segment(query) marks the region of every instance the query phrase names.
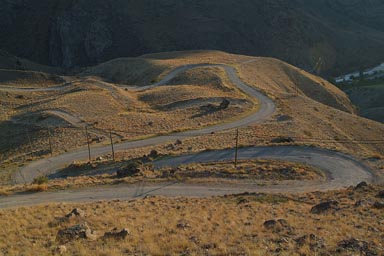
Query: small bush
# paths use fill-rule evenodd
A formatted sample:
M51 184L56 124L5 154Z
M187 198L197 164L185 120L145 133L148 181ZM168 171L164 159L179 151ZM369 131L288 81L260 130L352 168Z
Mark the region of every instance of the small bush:
M117 170L117 177L121 178L124 177L132 176L137 174L141 172L140 166L141 168L141 163L138 161L135 160L130 162L124 167L122 167Z
M35 184L40 185L48 183L49 180L47 176L40 176L36 178L35 177L32 183Z

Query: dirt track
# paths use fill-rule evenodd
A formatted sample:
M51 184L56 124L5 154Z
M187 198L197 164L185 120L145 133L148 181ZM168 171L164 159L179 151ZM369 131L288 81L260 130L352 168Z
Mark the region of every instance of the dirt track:
M372 182L372 176L369 168L360 163L352 157L340 153L327 150L308 147L286 146L288 147L256 147L240 149L240 157L244 159L257 158L265 158L294 161L308 164L319 168L324 171L327 177L326 182L290 182L272 186L257 187L253 184L245 185L213 185L174 184L166 187L164 184L148 185L139 186L141 192L139 194L137 185L127 186L113 186L79 190L44 193L37 195L20 195L0 199L0 207L8 207L35 204L44 202L79 201L84 201L108 199L126 199L147 194L152 194L170 196L209 196L243 192L298 192L334 189L355 184L363 180ZM251 97L257 98L260 106L258 111L234 122L221 124L197 130L184 132L137 141L120 143L115 146L115 150L119 151L164 143L187 137L191 137L234 128L262 122L268 119L275 112L275 105L270 99L254 88L242 82L236 74L236 70L232 67L221 65L200 64L179 67L169 73L163 80L156 84L135 89L144 90L156 86L160 86L165 84L178 74L187 70L198 67L217 66L224 68L231 82ZM86 149L79 149L64 154L34 162L26 166L17 173L14 178L16 183L29 183L37 176L51 174L71 162L87 159L88 153ZM155 162L155 166L174 166L182 163L214 161L232 159L234 150L222 150L205 152L197 154L172 158L166 160ZM110 146L105 146L92 149L92 155L103 155L110 152Z

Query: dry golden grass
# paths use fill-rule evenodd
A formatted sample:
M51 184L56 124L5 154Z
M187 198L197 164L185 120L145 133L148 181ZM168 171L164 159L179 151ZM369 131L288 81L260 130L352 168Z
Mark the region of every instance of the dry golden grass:
M277 161L275 160L263 160L239 161L236 169L233 162L222 162L214 163L182 165L177 168L166 168L154 170L150 163L144 164L140 167L141 172L136 175L125 177L116 177L116 170L127 165L130 161L113 162L108 161L94 162L93 164L83 163L72 164L58 172L56 178L50 180L44 176L36 178L32 184L14 185L4 185L0 186L0 194L5 196L17 193L28 192L38 192L64 190L105 185L111 185L124 183L128 184L132 184L145 181L146 182L182 181L186 183L227 183L234 184L256 182L259 184L277 183L288 180L313 180L324 179L324 174L320 171L304 164Z
M324 175L321 171L302 164L287 162L283 162L272 160L240 160L235 168L233 161L229 162L206 163L196 164L182 165L176 168L166 168L160 171L163 177L176 177L183 180L187 179L188 182L205 181L237 182L253 180L254 181L272 181L277 182L283 180L308 180L323 179Z
M55 240L58 230L86 221L99 237L114 228L128 228L131 234L124 241L104 240L89 241L79 240L65 244L68 255L163 255L167 254L176 255L182 254L201 255L359 255L359 249L341 249L338 245L341 241L353 238L366 242L365 252L369 251L381 255L384 251L382 210L374 209L371 205L356 207L355 203L359 200L376 201L375 195L383 187L369 187L368 189L356 190L352 188L324 193L314 193L299 195L282 195L248 194L203 199L195 198L173 198L153 197L128 201L115 201L80 204L53 204L4 210L0 210L0 252L6 255L45 255L53 253L60 244ZM338 200L340 209L321 214L310 214L311 207L320 202L329 199ZM273 231L262 226L265 220L285 219L288 227ZM83 218L79 217L72 218L67 221L58 221L75 207L79 207L86 212L87 216ZM299 243L300 237L312 235L314 239Z
M32 184L28 189L27 191L30 192L43 192L48 190L48 185L46 184Z
M41 72L32 71L14 70L4 69L0 69L0 85L5 85L13 87L46 87L59 84L64 82L64 80L58 76L45 73Z
M206 69L208 70L199 69L191 71L172 82L173 85L150 89L143 92L128 91L90 77L73 83L78 90L69 89L62 92L42 92L26 93L14 92L4 93L4 100L0 104L4 109L3 121L1 130L6 134L7 130L16 135L0 138L1 145L9 144L5 147L6 159L12 155L13 159L23 159L23 152L30 152L31 147L28 142L26 129L28 129L34 151L48 153L47 126L71 126L79 129L66 129L58 128L51 131L55 154L75 148L85 144L83 126L90 125L91 138L104 137L103 141L107 141L108 133L110 129L114 130L114 138L115 142L127 139L136 139L151 135L189 129L194 129L232 119L239 115L243 115L254 108L252 101L230 84L223 70L219 68ZM232 102L228 109L206 113L200 109L201 106L209 104L219 105L225 97ZM75 117L67 120L43 111L53 111L59 110ZM184 76L201 76L198 83L194 82L190 85ZM19 133L24 139L16 141ZM12 122L17 119L17 123Z
M59 109L73 115L91 126L90 131L92 138L103 137L102 143L108 143L108 129L119 131L114 133L115 142L188 129L194 129L220 122L233 120L257 107L230 83L221 68L199 68L185 72L171 81L170 85L141 92L127 91L112 84L97 80L98 71L106 74L106 80L121 68L121 83L146 84L159 80L172 69L181 65L199 63L223 63L236 67L239 75L244 81L267 93L277 103L277 112L269 121L240 129L241 145L269 145L272 138L280 136L295 137L297 145L312 145L342 151L364 159L372 155L384 155L384 144L354 142L360 140L384 140L384 125L348 113L354 110L345 94L324 80L277 60L236 55L215 51L191 51L148 55L135 59L120 59L92 68L85 73L91 77L81 79L74 83L79 90L56 93L8 93L0 92L1 130L12 135L0 139L1 146L4 151L1 156L5 159L12 157L16 161L24 161L29 157L30 147L25 134L26 125L7 123L11 118L19 117L28 123L28 127L44 128L49 124L66 124L63 120L55 116L46 117L38 111L49 109ZM165 153L176 153L195 152L207 149L220 149L233 146L234 130L184 140L181 148L169 150L167 144L154 147ZM84 130L64 129L58 128L53 131L54 154L58 154L85 145ZM48 142L46 129L30 133L32 144L37 157L48 156ZM226 110L201 115L201 106L211 102L218 102L222 98L228 98L234 103ZM142 152L150 152L150 148L127 150L121 157L139 157ZM34 119L26 118L25 113L36 112ZM372 161L375 170L384 164ZM296 87L299 87L299 96L295 96ZM13 133L24 134L21 138ZM23 94L26 98L15 98Z

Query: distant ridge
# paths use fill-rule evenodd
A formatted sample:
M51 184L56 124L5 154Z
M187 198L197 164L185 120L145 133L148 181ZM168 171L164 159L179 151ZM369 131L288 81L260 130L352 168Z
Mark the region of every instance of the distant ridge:
M380 0L261 0L257 1L251 0L234 1L230 0L215 1L171 0L154 1L148 0L78 0L74 1L62 0L1 0L0 14L2 18L0 22L0 48L20 57L29 59L42 64L67 67L89 66L120 57L138 56L146 53L179 50L212 49L255 56L269 56L278 58L305 69L324 75L335 75L378 64L384 60L384 2Z

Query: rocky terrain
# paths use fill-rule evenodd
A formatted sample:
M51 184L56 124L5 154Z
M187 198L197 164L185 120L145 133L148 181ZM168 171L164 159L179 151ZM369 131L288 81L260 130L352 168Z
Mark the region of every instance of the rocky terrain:
M136 56L150 52L156 52L197 49L215 49L255 56L270 56L279 58L304 69L322 74L337 74L379 64L384 58L384 3L379 0L269 0L255 1L251 0L233 1L228 0L220 1L206 0L202 1L178 0L150 1L100 0L2 0L0 10L1 19L0 24L0 48L18 56L44 64L70 68L81 66L87 66L123 56Z
M249 193L208 198L171 198L155 196L149 196L128 201L101 201L93 203L59 204L50 204L12 209L0 209L2 227L0 231L0 254L7 255L136 255L162 255L166 254L177 255L382 255L384 251L383 223L382 214L384 207L384 192L382 186L374 186L363 183L342 190L292 195Z

